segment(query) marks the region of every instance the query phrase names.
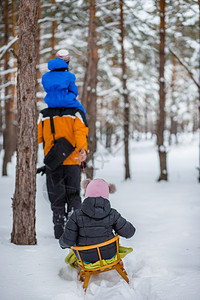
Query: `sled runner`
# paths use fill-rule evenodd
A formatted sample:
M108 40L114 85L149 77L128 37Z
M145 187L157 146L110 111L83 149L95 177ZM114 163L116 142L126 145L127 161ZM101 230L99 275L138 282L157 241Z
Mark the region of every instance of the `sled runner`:
M127 248L119 246L119 237L117 234L115 237L105 242L98 244L87 246L72 246L71 248L76 258L79 268L80 266L80 271L79 280L84 281L83 288L86 292L90 277L90 276L96 274L108 271L113 270L115 269L122 277L128 284L129 282L129 278L128 280L127 274L124 268L123 263L121 259L123 257L128 253L132 251L132 248ZM83 262L81 258L80 253L79 251L83 251L90 250L92 249L97 249L98 257L99 255L99 259L100 260L95 263L90 263L88 264ZM115 242L116 244L117 251L116 255L112 258L107 260L103 260L101 256L100 249L100 248L110 244L112 243ZM119 248L123 249L122 250L122 253L120 253Z

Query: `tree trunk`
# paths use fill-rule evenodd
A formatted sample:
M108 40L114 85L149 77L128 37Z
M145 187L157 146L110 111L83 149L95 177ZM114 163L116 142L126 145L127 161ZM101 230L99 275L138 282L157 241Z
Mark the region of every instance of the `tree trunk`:
M0 135L4 134L3 133L3 113L2 102L0 102ZM3 1L1 2L0 3L0 24L4 24L4 5ZM4 44L4 36L2 35L0 35L0 46L1 48ZM0 85L4 84L3 83L3 76L0 76ZM0 60L0 68L3 69L3 60ZM2 89L0 89L0 99L2 99ZM2 145L0 142L0 152L2 149Z
M175 91L176 73L176 59L174 55L172 55L172 74L171 91L171 96L172 100L170 116L170 122L171 120L170 128L169 143L171 146L172 139L172 135L174 135L176 140L177 145L178 144L177 131L177 111L174 110L175 106L177 110L176 100L174 95ZM176 47L177 42L175 40L174 47L175 49Z
M56 25L56 21L52 21L51 34L52 32L51 43L51 58L53 59L55 56L55 35ZM53 7L52 16L52 18L55 18L55 7L56 1L54 0L51 1Z
M12 85L12 94L10 106L10 120L11 130L12 138L11 136L12 142L12 156L15 150L16 151L17 134L16 125L16 102L17 104L16 97L16 80L17 72L13 72L12 77L14 79L12 79L14 83ZM17 35L16 30L16 17L17 13L16 2L15 0L12 0L12 33L14 38ZM18 49L18 44L17 42L13 44L13 46L14 52L17 53ZM17 69L17 62L15 58L13 65L15 69L16 67Z
M149 128L148 123L148 106L149 108L148 102L148 98L146 95L145 100L144 114L145 122L145 131L146 141L148 138L148 133L149 129L148 126Z
M165 121L166 117L165 108L165 80L164 76L165 64L165 0L160 0L160 49L159 53L160 57L159 78L160 87L159 94L159 113L157 127L157 139L158 151L160 163L160 175L158 179L158 181L164 180L166 181L168 180L167 165L167 155L166 150L164 144L164 139Z
M125 163L125 180L131 177L130 175L129 156L129 113L130 115L129 108L129 99L127 87L127 81L126 66L125 59L124 40L124 21L123 4L123 0L120 0L120 20L121 40L121 46L122 66L122 80L123 88L124 108L124 143Z
M37 129L36 92L36 88L37 36L38 28L37 1L33 0L20 0L19 15L19 44L18 65L17 88L18 131L17 144L17 157L16 178L15 191L13 201L13 228L11 236L11 242L20 245L31 245L36 244L35 221L35 205L36 183L37 140Z
M96 150L96 116L97 112L96 101L97 97L96 93L97 79L98 53L97 41L96 24L96 0L89 0L89 22L88 45L88 62L85 77L83 90L82 97L82 103L86 110L87 115L87 119L89 130L88 143L89 149L89 153L87 161L92 161L92 166L85 171L91 173L86 175L93 179L93 166L94 154Z
M3 176L7 176L7 165L11 160L12 155L13 151L12 150L12 140L10 116L11 112L11 95L10 91L11 91L9 84L10 82L10 75L9 73L4 76L4 83L8 85L5 89L5 94L4 92L5 98L5 103L4 107L5 113L5 128L3 132L3 144L4 152L3 163L2 174ZM4 5L4 26L5 30L4 39L4 44L7 45L9 40L9 5L8 0L5 0ZM10 69L9 68L9 55L8 51L7 51L4 56L4 70Z
M113 127L111 123L107 122L106 123L106 148L110 149L111 147L111 143L113 131Z
M16 0L12 0L12 33L13 37L16 37L16 13L17 15L16 6ZM14 83L12 86L12 97L11 102L12 100L11 107L14 113L15 105L16 91L16 87ZM13 49L16 54L18 50L17 47L17 43L14 43L13 45ZM14 72L13 75L13 82L15 82L16 78L16 72ZM14 61L14 65L13 63L14 68L17 68L17 62L15 58Z
M40 39L40 34L41 26L39 22L38 26L37 41L37 90L36 90L38 94L37 95L37 101L43 101L43 97L41 97L41 94L43 91L42 87L40 83L40 80L42 76L40 70ZM40 0L37 0L38 10L38 19L41 19L41 11ZM39 114L39 111L38 112Z
M200 184L200 54L199 56L199 79L198 92L199 96L198 103L198 120L199 136L199 171L198 180ZM198 0L199 16L199 22L198 26L199 24L198 28L199 27L198 29L199 33L198 31L199 35L199 52L200 50L200 0Z

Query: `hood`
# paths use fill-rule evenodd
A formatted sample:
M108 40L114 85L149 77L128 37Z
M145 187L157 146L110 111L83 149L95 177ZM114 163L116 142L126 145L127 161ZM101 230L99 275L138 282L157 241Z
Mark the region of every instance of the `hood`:
M97 219L101 219L107 216L110 212L111 208L109 200L106 199L102 197L87 197L82 204L81 210L87 215L90 217Z
M64 69L62 68L68 69L68 66L67 61L66 63L63 59L57 58L53 59L48 62L48 69L51 71L58 69Z

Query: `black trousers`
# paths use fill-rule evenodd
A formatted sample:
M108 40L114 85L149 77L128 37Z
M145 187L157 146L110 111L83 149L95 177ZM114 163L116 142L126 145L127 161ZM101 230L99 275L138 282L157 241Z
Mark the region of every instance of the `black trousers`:
M61 165L56 170L52 171L47 168L46 172L47 184L47 188L49 199L51 203L51 208L54 213L65 214L65 204L67 204L67 212L71 211L71 208L76 209L80 208L81 204L80 191L80 176L81 170L79 165Z

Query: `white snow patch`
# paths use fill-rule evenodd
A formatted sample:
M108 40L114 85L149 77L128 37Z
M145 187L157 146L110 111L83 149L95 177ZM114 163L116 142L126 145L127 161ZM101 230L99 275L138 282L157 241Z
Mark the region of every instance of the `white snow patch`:
M116 147L114 154L109 153L102 147L98 146L98 153L105 157L104 162L96 160L96 177L101 177L108 181L116 184L118 191L110 196L111 205L119 211L123 217L132 222L136 228L136 235L128 240L120 237L120 244L133 248L133 252L125 257L123 261L130 281L129 285L114 271L92 276L86 294L84 294L81 282L77 280L78 271L65 264L64 260L69 250L64 250L59 247L58 241L53 238L53 231L52 216L46 192L46 181L45 176L37 176L36 225L38 245L34 246L17 246L10 243L10 235L12 228L12 207L11 198L14 192L15 162L15 156L8 168L9 177L1 177L0 184L1 191L0 214L0 249L1 253L0 262L1 268L0 289L1 299L40 300L100 300L105 299L122 300L126 299L143 300L199 300L200 290L200 239L200 203L199 199L200 185L197 180L198 152L198 140L189 135L178 139L182 142L178 145L172 145L168 156L168 164L169 182L156 182L159 172L159 166L158 155L154 140L136 142L132 142L130 146L131 159L130 163L132 179L124 182L124 162L123 147ZM42 165L43 153L39 147L38 162ZM0 160L2 165L3 152L0 152Z

